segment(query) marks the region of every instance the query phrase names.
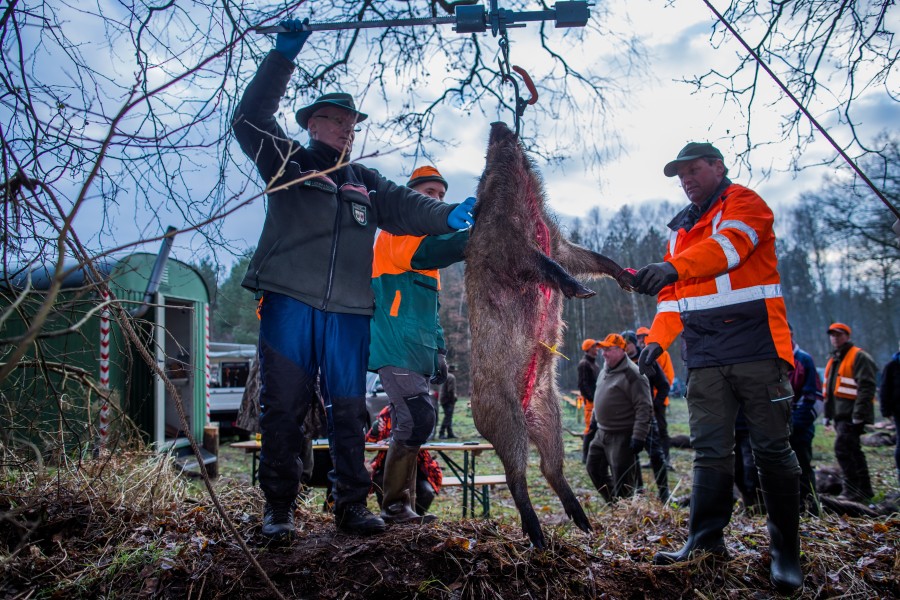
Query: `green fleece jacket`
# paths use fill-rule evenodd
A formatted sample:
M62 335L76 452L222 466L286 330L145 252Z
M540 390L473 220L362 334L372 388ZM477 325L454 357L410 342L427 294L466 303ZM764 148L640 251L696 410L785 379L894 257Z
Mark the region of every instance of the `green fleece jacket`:
M615 367L610 368L608 364L604 366L598 378L594 400L594 416L600 429L612 433L625 433L630 431L632 438L644 441L648 436L652 414L652 406L650 385L646 377L642 376L636 364L625 356Z

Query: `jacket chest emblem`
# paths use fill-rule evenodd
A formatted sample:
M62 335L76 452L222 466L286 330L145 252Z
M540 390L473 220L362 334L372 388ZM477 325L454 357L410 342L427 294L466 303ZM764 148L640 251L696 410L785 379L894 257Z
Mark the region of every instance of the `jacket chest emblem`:
M352 215L354 219L359 225L364 226L368 225L367 214L367 210L365 206L354 201L351 205L351 209Z

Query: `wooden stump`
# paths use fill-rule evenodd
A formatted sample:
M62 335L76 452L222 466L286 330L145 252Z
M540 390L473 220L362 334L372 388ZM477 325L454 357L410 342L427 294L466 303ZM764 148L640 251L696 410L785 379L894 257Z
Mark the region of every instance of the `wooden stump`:
M219 441L219 429L218 425L208 425L204 427L203 442L203 448L217 457L218 457ZM207 472L210 478L216 478L218 474L218 462L217 460L206 465Z

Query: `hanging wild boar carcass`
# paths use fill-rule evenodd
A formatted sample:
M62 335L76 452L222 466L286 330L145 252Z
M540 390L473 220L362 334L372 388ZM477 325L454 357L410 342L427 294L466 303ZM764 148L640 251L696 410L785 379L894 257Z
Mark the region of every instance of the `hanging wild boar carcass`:
M546 212L542 181L515 134L503 122L491 125L486 165L477 190L476 219L466 251L465 281L471 333L473 389L471 407L476 428L494 446L504 465L507 483L522 518L523 528L536 548L544 548L543 533L527 492L526 471L529 439L536 446L541 458L541 471L577 526L586 532L591 530L587 517L564 476L560 398L555 379L556 348L562 338L562 296L584 298L595 294L572 277L614 277L622 288L631 291L633 275L608 258L564 240L554 219Z

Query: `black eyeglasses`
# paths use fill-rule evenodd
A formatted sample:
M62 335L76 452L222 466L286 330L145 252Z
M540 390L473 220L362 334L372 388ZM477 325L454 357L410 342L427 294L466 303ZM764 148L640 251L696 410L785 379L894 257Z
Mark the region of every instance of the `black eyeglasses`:
M351 129L355 132L361 131L360 127L356 126L356 120L338 116L320 115L313 115L311 118L325 119L335 124L338 128L346 130Z

